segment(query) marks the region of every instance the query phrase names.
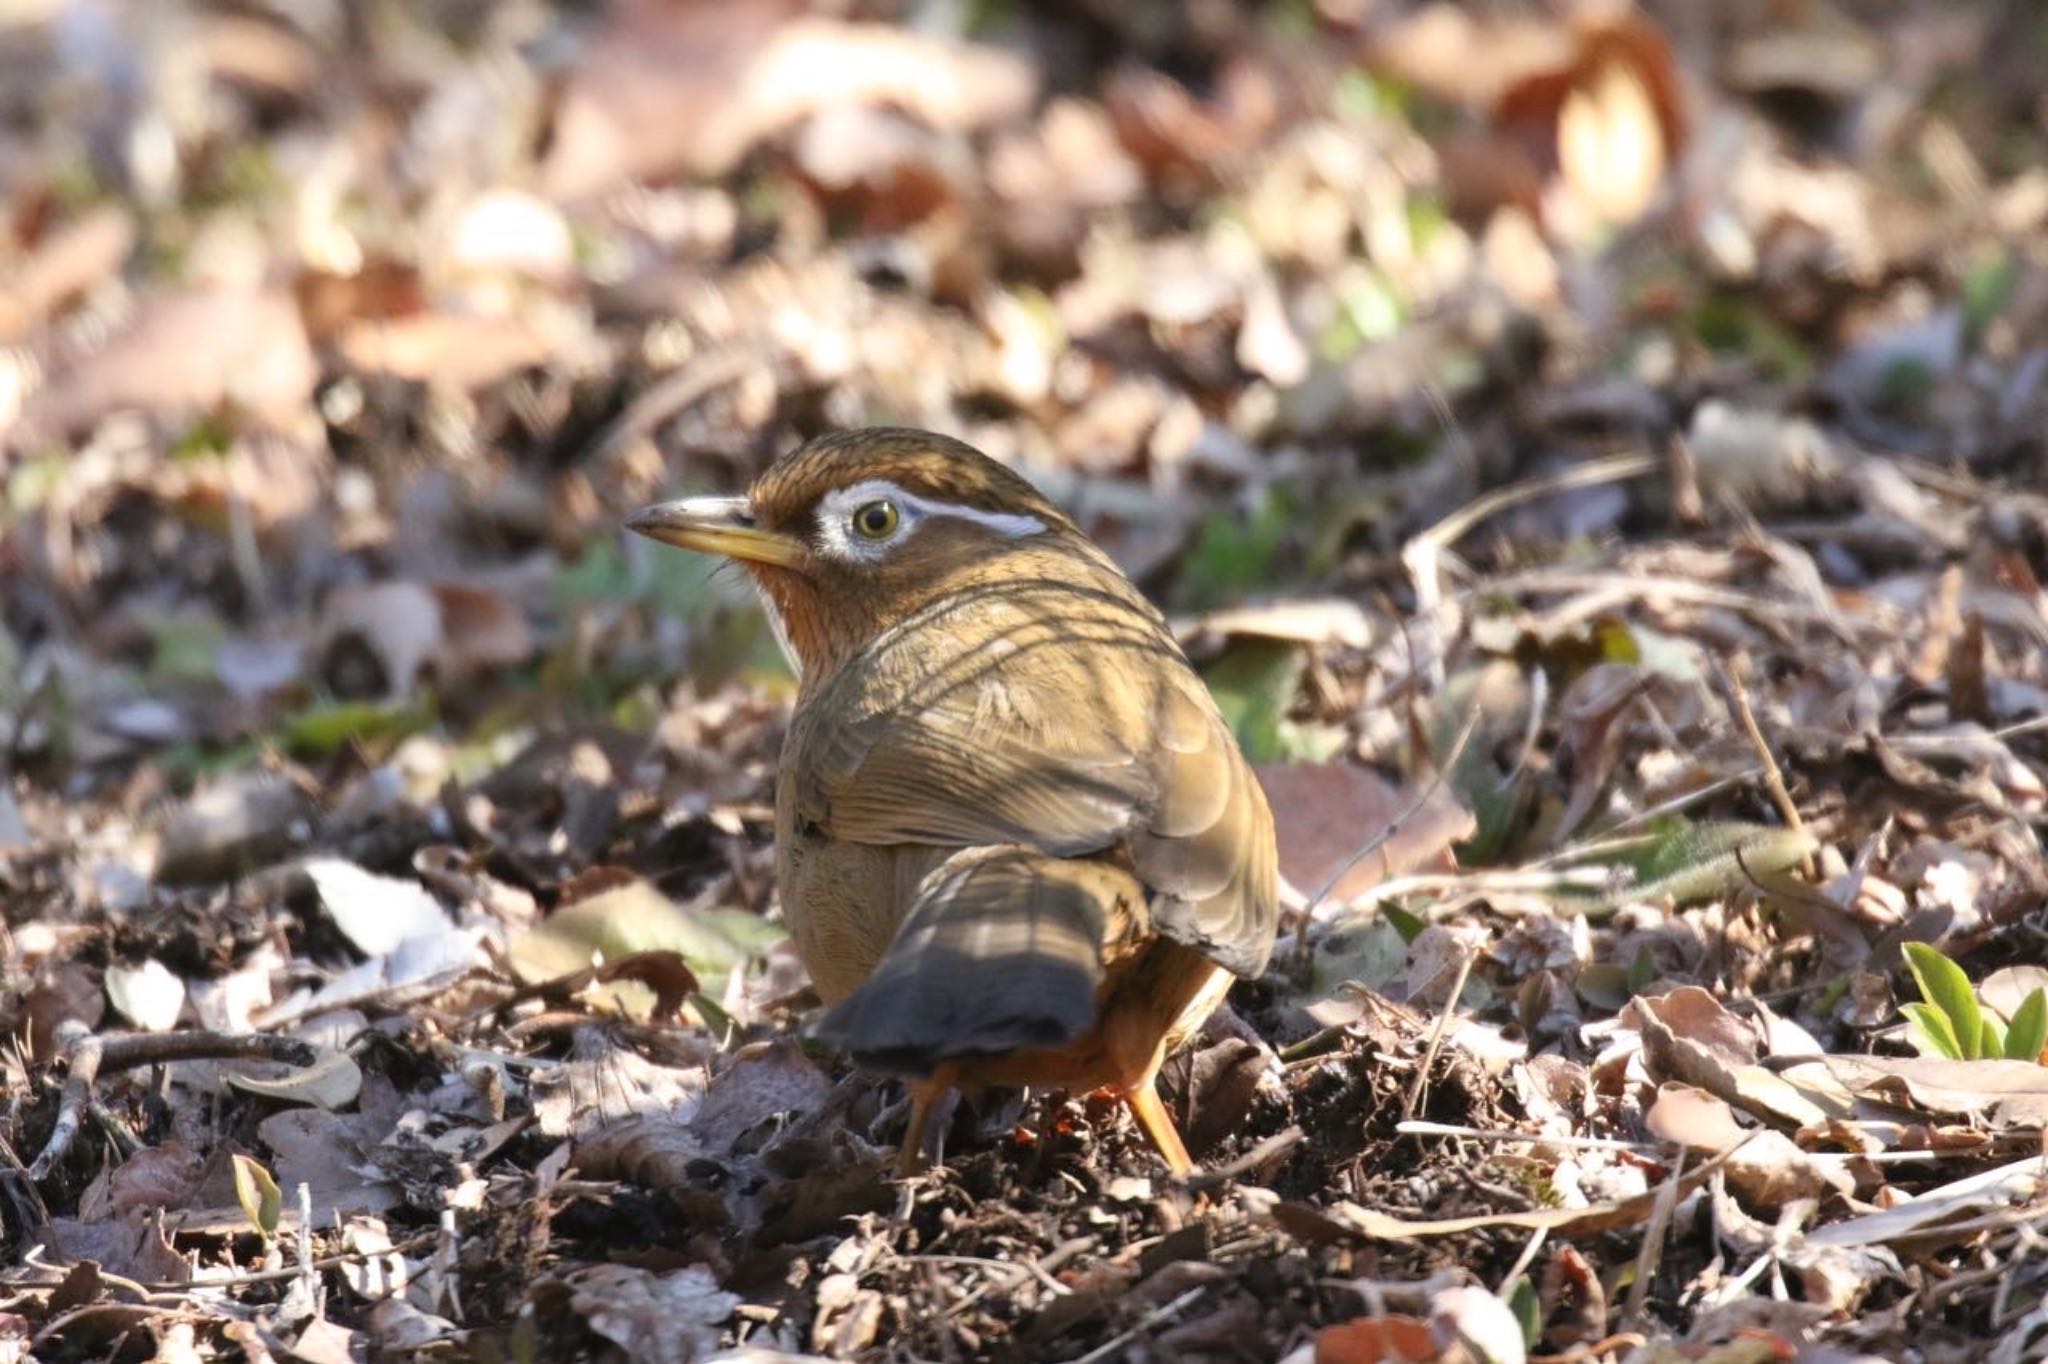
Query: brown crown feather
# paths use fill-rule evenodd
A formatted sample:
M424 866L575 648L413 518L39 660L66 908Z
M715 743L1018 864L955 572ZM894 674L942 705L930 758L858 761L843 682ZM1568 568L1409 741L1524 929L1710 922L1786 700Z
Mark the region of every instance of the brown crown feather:
M872 479L888 480L909 493L979 510L1033 515L1052 527L1071 529L1071 522L1024 478L958 439L909 428L878 427L830 434L814 439L779 459L757 479L749 493L753 516L765 528L800 534L808 528L812 509L825 493Z

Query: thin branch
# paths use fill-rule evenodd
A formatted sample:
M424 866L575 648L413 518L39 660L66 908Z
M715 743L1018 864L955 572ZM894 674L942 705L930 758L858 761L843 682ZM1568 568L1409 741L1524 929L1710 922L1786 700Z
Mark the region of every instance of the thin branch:
M1262 1139L1249 1150L1229 1161L1191 1175L1186 1182L1190 1189L1203 1189L1225 1184L1259 1169L1278 1156L1305 1140L1305 1131L1297 1124Z
M1806 834L1804 822L1790 794L1777 761L1755 717L1745 685L1736 669L1723 665L1720 671L1729 692L1737 718L1762 766L1765 784L1788 829L1797 836ZM1810 857L1803 860L1802 871L1810 880L1814 873Z
M72 1019L58 1026L54 1037L62 1046L67 1073L57 1118L43 1150L26 1173L32 1181L44 1180L75 1143L83 1122L94 1105L93 1087L99 1074L146 1065L205 1059L268 1059L304 1066L318 1058L314 1048L300 1040L265 1034L224 1034L198 1031L97 1036Z
M1460 967L1445 1006L1437 1018L1422 1063L1417 1069L1404 1102L1402 1116L1403 1120L1412 1119L1426 1095L1427 1083L1439 1053L1450 1022L1457 1010L1477 955L1477 951L1467 950L1461 954Z

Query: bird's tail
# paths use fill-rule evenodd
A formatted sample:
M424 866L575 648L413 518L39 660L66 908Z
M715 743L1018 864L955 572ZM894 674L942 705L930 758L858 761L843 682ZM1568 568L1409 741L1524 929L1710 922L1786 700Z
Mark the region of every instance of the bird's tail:
M1129 872L1108 863L1053 857L1025 846L965 848L922 878L898 934L867 982L825 1014L815 1033L875 1069L926 1075L954 1057L1059 1046L1085 1033L1095 1021L1104 939L1143 912L1144 890Z

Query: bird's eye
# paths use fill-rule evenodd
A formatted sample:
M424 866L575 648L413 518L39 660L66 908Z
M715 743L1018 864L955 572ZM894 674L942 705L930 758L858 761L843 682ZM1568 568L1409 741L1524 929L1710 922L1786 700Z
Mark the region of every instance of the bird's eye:
M900 514L896 505L889 500L878 500L864 504L855 510L851 518L851 525L855 532L864 539L875 541L886 539L895 532L900 522Z

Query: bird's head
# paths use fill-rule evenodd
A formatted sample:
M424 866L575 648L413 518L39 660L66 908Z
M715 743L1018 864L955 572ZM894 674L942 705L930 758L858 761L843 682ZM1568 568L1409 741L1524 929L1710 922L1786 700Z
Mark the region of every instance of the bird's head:
M645 507L627 519L628 528L671 545L730 558L742 566L756 582L794 664L805 678L821 675L885 630L971 578L983 578L1011 556L1048 552L1064 557L1087 543L1069 520L1022 477L960 441L936 434L902 428L874 428L822 436L783 456L762 474L743 497L688 498Z

